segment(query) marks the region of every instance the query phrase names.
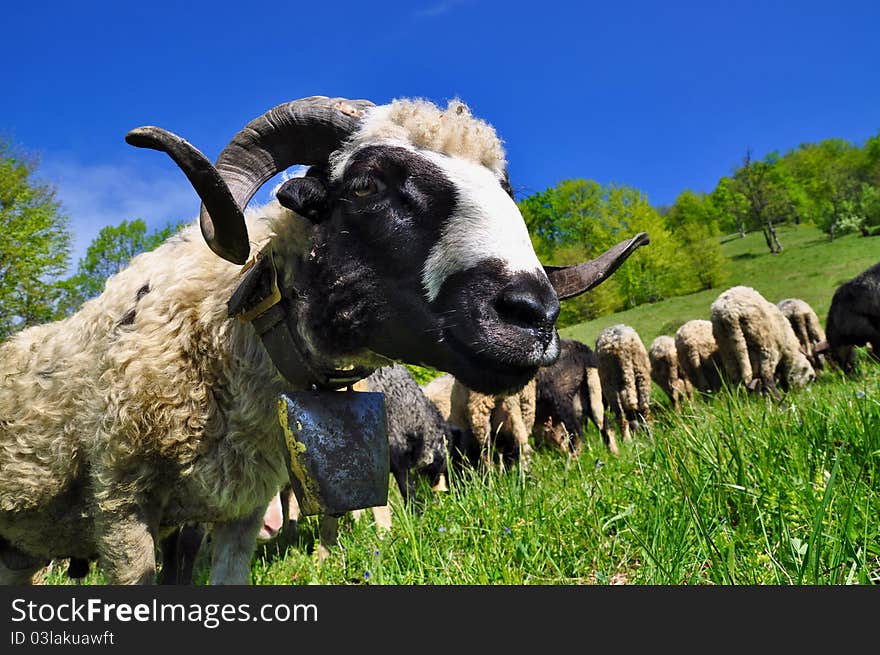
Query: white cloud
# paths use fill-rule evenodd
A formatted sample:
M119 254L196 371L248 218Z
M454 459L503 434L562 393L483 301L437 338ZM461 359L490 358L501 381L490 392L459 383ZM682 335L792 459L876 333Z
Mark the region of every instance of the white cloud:
M126 164L103 163L85 164L71 157L44 155L38 170L38 177L56 187L56 199L61 202L63 211L69 218L72 237L71 268L74 268L100 230L106 226L119 224L124 220L143 219L149 229L161 228L170 223L195 219L199 209L199 199L183 174L175 169L166 171Z
M68 216L72 240L71 247L70 270L74 269L92 241L103 227L118 224L125 220L142 219L149 230L162 228L170 223L196 220L199 211L200 200L183 173L170 162L161 159L136 165L128 163L84 163L72 156L47 154L41 158L36 177L42 182L50 183L57 189L56 198L62 205L62 211ZM291 178L303 176L308 169L304 166L295 166L279 174L278 183L270 187L264 184L249 204L258 205L272 200L281 184Z

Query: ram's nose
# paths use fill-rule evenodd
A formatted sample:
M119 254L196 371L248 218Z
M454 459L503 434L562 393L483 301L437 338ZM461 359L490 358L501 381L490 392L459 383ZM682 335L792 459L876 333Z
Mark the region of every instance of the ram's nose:
M496 298L495 307L499 316L504 321L535 330L549 338L552 334L555 323L560 311L560 305L556 294L548 282L540 279L536 276L523 276L516 279L501 290Z

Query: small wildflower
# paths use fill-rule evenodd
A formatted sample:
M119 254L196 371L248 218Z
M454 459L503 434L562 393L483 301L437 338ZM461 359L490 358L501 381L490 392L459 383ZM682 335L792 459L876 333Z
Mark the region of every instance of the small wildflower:
M505 526L503 529L506 534L511 534L512 532L510 528Z
M446 532L446 528L444 526L440 526L438 531L442 533L444 533Z
M374 556L377 557L380 555L380 551L379 550L375 550L374 552Z
M364 576L365 580L368 580L370 577L370 573L369 571L365 571Z
M604 466L604 462L600 461L602 460L597 459L595 463L595 468L598 469Z
M860 391L856 394L858 398L862 398L866 395L864 391Z

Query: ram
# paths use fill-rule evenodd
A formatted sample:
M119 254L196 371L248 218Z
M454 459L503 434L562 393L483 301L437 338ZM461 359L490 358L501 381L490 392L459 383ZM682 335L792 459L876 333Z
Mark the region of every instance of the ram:
M555 326L560 300L599 284L648 237L640 233L592 261L569 267L541 267L508 184L504 150L493 128L455 100L444 110L426 101L398 100L386 105L316 96L279 105L247 124L225 147L214 164L184 139L152 125L130 131L127 142L167 153L184 172L203 202L198 221L152 251L139 255L108 281L102 294L64 320L23 330L0 347L0 582L26 582L49 558L98 558L109 583L153 583L156 540L185 523L211 524L211 582L244 584L267 504L288 477L277 410L279 394L296 390L340 388L395 360L423 363L452 373L475 389L491 393L518 390L558 356L559 341ZM286 181L267 205L246 210L248 202L266 181L295 164L309 166L307 175Z

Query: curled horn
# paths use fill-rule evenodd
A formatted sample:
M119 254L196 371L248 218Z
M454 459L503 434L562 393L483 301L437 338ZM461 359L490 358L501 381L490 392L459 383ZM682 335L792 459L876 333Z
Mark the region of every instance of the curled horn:
M227 218L227 224L223 226L224 239L215 239L214 225L210 225L210 233L206 233L204 222L201 228L209 245L218 255L235 263L244 263L249 253L248 237L241 208L237 204L226 183L205 155L184 139L164 129L153 126L143 126L132 130L125 135L126 142L136 147L153 149L167 153L185 174L203 202L203 207L208 206L210 213Z
M370 101L314 96L278 105L250 122L235 135L213 165L197 150L183 139L161 129L148 127L132 130L125 138L130 144L140 147L148 147L166 152L185 173L202 200L200 223L204 238L214 252L231 262L241 264L247 260L250 250L243 213L244 208L262 184L278 173L295 164L315 165L325 163L329 157L356 128L365 109L374 105Z
M630 239L620 242L595 259L575 265L567 266L544 266L545 271L560 300L576 296L598 285L606 279L639 247L649 243L649 235L642 231Z

